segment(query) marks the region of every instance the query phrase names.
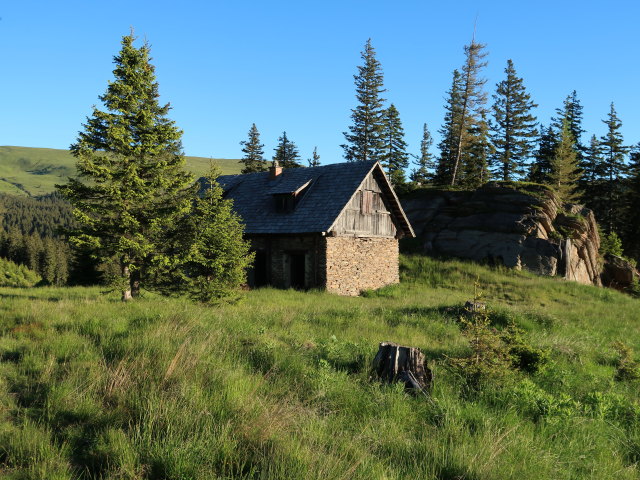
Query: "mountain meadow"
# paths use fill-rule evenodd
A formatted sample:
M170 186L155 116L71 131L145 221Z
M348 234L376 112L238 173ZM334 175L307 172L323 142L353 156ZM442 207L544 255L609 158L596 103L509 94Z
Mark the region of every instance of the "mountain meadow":
M56 184L66 183L68 177L76 177L75 158L66 150L12 146L0 146L0 193L18 195L37 196L54 193ZM186 156L186 169L197 177L203 176L212 162L219 168L222 174L235 174L240 172L240 165L237 160L229 159L216 159L201 157Z
M213 478L310 479L572 479L637 478L640 447L637 352L640 348L638 318L640 300L618 292L502 268L416 256L402 256L402 283L356 297L342 297L318 291L304 292L266 288L249 291L241 302L215 308L145 292L136 302L122 303L116 294L102 295L99 287L2 288L0 327L0 477L10 479L209 479ZM392 341L421 348L435 377L430 392L413 396L400 385L386 385L371 377L371 363L381 341ZM474 298L488 304L480 318L470 320L463 303ZM510 351L510 363L492 362L487 353L500 351L499 343ZM480 359L481 382L477 378L469 358Z

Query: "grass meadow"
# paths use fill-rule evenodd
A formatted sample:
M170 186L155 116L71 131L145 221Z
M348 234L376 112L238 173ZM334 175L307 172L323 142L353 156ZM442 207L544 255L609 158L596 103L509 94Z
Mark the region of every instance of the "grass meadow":
M10 479L427 479L639 479L640 409L637 380L615 380L617 357L611 343L622 340L635 352L640 351L640 301L613 291L458 261L442 261L416 256L402 257L402 284L351 299L316 291L304 292L263 289L250 292L239 304L211 307L149 294L137 301L123 305L115 294L102 295L98 288L0 288L0 477ZM457 317L460 305L473 297L475 281L479 282L496 329L515 321L527 342L548 352L548 363L536 374L516 372L507 380L470 393L448 360L469 351ZM370 365L380 341L392 341L422 348L435 375L434 388L429 396L410 396L402 388L370 380Z
M66 183L68 177L75 177L75 158L66 150L9 146L0 146L0 193L35 196L55 192L55 184ZM208 172L211 159L221 170L221 174L233 174L240 173L240 165L237 160L227 159L213 159L201 157L186 157L186 168L198 178Z

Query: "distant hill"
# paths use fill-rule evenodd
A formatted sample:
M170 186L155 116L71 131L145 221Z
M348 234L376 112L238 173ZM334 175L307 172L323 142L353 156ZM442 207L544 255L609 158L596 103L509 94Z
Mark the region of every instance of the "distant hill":
M56 183L64 183L67 177L75 176L75 160L67 150L10 146L0 146L0 192L14 194L35 196L54 192ZM201 157L191 157L187 156L187 167L195 176L202 176L207 170L211 159L220 167L223 174L231 174L240 173L240 165L237 159L212 159Z

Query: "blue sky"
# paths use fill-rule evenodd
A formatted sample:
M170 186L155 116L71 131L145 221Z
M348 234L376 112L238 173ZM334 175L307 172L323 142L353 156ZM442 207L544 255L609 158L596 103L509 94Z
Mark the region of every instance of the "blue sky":
M545 124L574 88L584 107L584 128L590 134L602 135L610 103L614 101L628 145L640 142L640 115L638 31L640 4L634 1L511 1L473 2L344 0L248 2L82 1L43 2L16 0L0 5L0 59L4 69L0 81L0 145L68 148L112 76L112 57L118 52L121 38L134 26L137 37L149 40L163 101L172 103L171 117L184 131L183 143L186 155L240 158L240 141L245 139L252 122L256 122L269 159L283 129L298 146L302 157L307 159L316 145L323 163L342 161L343 134L350 122L350 109L355 106L353 78L366 38L371 38L384 72L387 99L399 109L410 151L417 154L424 121L436 137L444 115L443 104L453 70L463 64L463 46L470 41L477 18L476 39L487 44L489 66L484 70L490 95L501 78L509 57L536 103L538 120Z

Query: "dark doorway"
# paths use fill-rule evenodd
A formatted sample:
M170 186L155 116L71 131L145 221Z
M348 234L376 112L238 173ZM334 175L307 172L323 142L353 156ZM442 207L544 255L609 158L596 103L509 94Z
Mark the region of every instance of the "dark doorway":
M256 250L255 253L254 268L253 266L254 274L254 283L253 287L260 287L268 285L268 263L267 252L263 250Z
M303 289L306 287L305 282L305 253L290 253L290 271L291 287L297 289Z

